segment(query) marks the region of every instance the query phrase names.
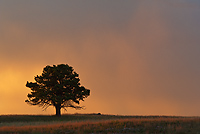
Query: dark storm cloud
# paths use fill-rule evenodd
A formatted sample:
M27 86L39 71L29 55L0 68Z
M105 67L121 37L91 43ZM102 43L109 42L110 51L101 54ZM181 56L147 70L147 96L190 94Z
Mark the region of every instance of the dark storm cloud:
M123 24L122 22L127 23L123 20L129 19L132 14L131 12L136 4L131 3L131 1L126 1L129 3L125 3L118 1L115 2L119 4L113 4L112 2L104 1L99 2L99 1L72 2L68 1L61 1L57 2L53 1L45 1L41 2L37 1L7 1L9 2L2 1L1 7L2 11L1 27L2 31L1 34L2 39L1 40L2 44L6 43L8 45L2 45L1 53L7 53L7 51L16 55L21 55L21 49L26 55L30 54L30 50L33 52L32 55L37 51L43 49L43 45L45 48L44 42L49 43L49 47L52 47L51 42L62 48L63 44L61 46L60 41L65 41L67 46L75 46L76 44L76 49L82 49L80 42L71 44L71 40L73 42L80 39L86 33L89 31L97 31L103 29L106 34L106 29L112 26L116 28ZM48 48L45 49L49 52ZM119 22L117 24L114 22ZM98 36L98 32L96 33ZM49 40L49 42L46 41Z

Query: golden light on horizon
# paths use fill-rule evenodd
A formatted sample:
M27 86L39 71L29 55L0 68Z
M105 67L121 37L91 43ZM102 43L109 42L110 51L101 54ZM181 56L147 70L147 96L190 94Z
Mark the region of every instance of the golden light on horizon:
M199 45L200 41L199 37L200 33L199 24L200 2L196 1L158 1L154 0L150 1L127 1L125 2L118 0L114 3L109 1L103 1L71 2L67 1L51 2L44 1L39 3L35 1L23 1L14 3L6 1L0 1L0 9L2 10L0 39L0 58L1 62L0 79L0 114L54 114L54 107L43 111L40 107L27 105L24 101L29 91L25 86L27 81L34 81L34 76L41 74L43 69L46 65L61 64L68 64L74 67L75 71L80 75L80 84L91 90L91 94L81 105L87 106L85 110L78 111L71 109L64 113L92 113L119 114L132 115L136 114L149 115L199 115L200 109L198 105L200 92L199 87L200 69L199 55L200 47Z

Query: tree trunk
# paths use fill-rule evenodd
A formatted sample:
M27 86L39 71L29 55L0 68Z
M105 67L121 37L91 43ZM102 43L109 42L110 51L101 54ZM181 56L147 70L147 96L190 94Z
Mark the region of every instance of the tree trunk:
M61 106L59 105L57 105L55 106L56 110L56 116L61 116Z

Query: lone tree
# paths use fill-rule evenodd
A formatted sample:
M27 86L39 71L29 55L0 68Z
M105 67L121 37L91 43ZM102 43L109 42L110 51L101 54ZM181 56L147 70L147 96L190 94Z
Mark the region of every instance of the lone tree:
M70 66L66 64L59 64L61 65L46 66L43 70L43 71L42 75L38 76L38 74L35 78L35 82L29 82L27 81L26 87L30 88L32 92L27 95L28 99L24 101L32 105L38 105L45 109L49 107L50 106L54 106L56 110L56 114L57 116L61 116L61 108L65 109L66 111L66 107L71 107L76 109L80 109L84 107L82 107L77 105L81 101L82 101L90 95L90 90L82 86L80 86L80 80L78 77L79 75L74 71L73 67Z

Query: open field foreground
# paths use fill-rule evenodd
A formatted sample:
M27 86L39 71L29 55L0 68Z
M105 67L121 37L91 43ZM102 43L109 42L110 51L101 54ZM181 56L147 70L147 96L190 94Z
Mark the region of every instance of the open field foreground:
M64 115L60 117L51 116L25 115L4 115L0 116L0 134L105 134L109 133L112 134L119 134L123 133L138 134L200 134L200 117L184 117L162 116L119 116L109 115L87 114L75 114L73 115Z

